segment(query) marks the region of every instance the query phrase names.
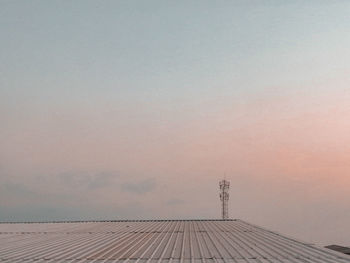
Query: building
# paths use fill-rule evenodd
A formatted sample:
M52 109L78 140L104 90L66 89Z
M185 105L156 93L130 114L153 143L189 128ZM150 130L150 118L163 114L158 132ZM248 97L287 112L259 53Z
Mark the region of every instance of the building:
M46 223L0 223L0 262L50 262L54 263L63 262L79 263L86 262L125 262L154 263L158 262L175 263L229 263L233 262L260 263L294 262L343 263L350 262L350 256L302 242L253 225L241 220L148 220L134 221L127 220L121 221L58 222Z

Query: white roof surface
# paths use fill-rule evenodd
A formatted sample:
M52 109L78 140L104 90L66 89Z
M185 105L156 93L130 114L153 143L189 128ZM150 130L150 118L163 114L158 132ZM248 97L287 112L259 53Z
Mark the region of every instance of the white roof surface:
M350 257L333 251L316 247L281 235L250 224L240 220L151 220L147 221L111 221L77 222L35 223L0 223L0 262L70 262L74 263L89 262L147 262L154 263L158 262L187 263L256 262L285 262L302 262L335 263L350 262Z

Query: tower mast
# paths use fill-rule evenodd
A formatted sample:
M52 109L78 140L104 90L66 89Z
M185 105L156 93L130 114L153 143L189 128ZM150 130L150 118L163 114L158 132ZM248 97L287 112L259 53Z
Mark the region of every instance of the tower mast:
M229 196L228 189L229 191L230 182L224 179L225 180L223 180L219 182L220 192L221 207L222 211L221 210L222 219L228 219L228 204Z

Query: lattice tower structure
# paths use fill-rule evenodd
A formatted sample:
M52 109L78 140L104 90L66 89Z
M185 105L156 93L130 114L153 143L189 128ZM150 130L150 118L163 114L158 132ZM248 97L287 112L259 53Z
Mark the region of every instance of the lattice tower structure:
M221 215L224 220L229 218L228 211L228 207L229 193L228 193L230 185L230 182L226 180L223 180L219 182L220 191L221 209Z

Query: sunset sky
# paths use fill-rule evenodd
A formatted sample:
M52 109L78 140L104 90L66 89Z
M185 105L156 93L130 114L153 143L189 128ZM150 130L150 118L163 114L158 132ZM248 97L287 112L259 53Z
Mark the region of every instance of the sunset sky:
M224 176L231 182L229 210L230 218L238 218L310 242L323 245L330 244L350 245L350 1L121 1L4 1L0 5L0 221L27 221L107 219L220 218L218 183Z

